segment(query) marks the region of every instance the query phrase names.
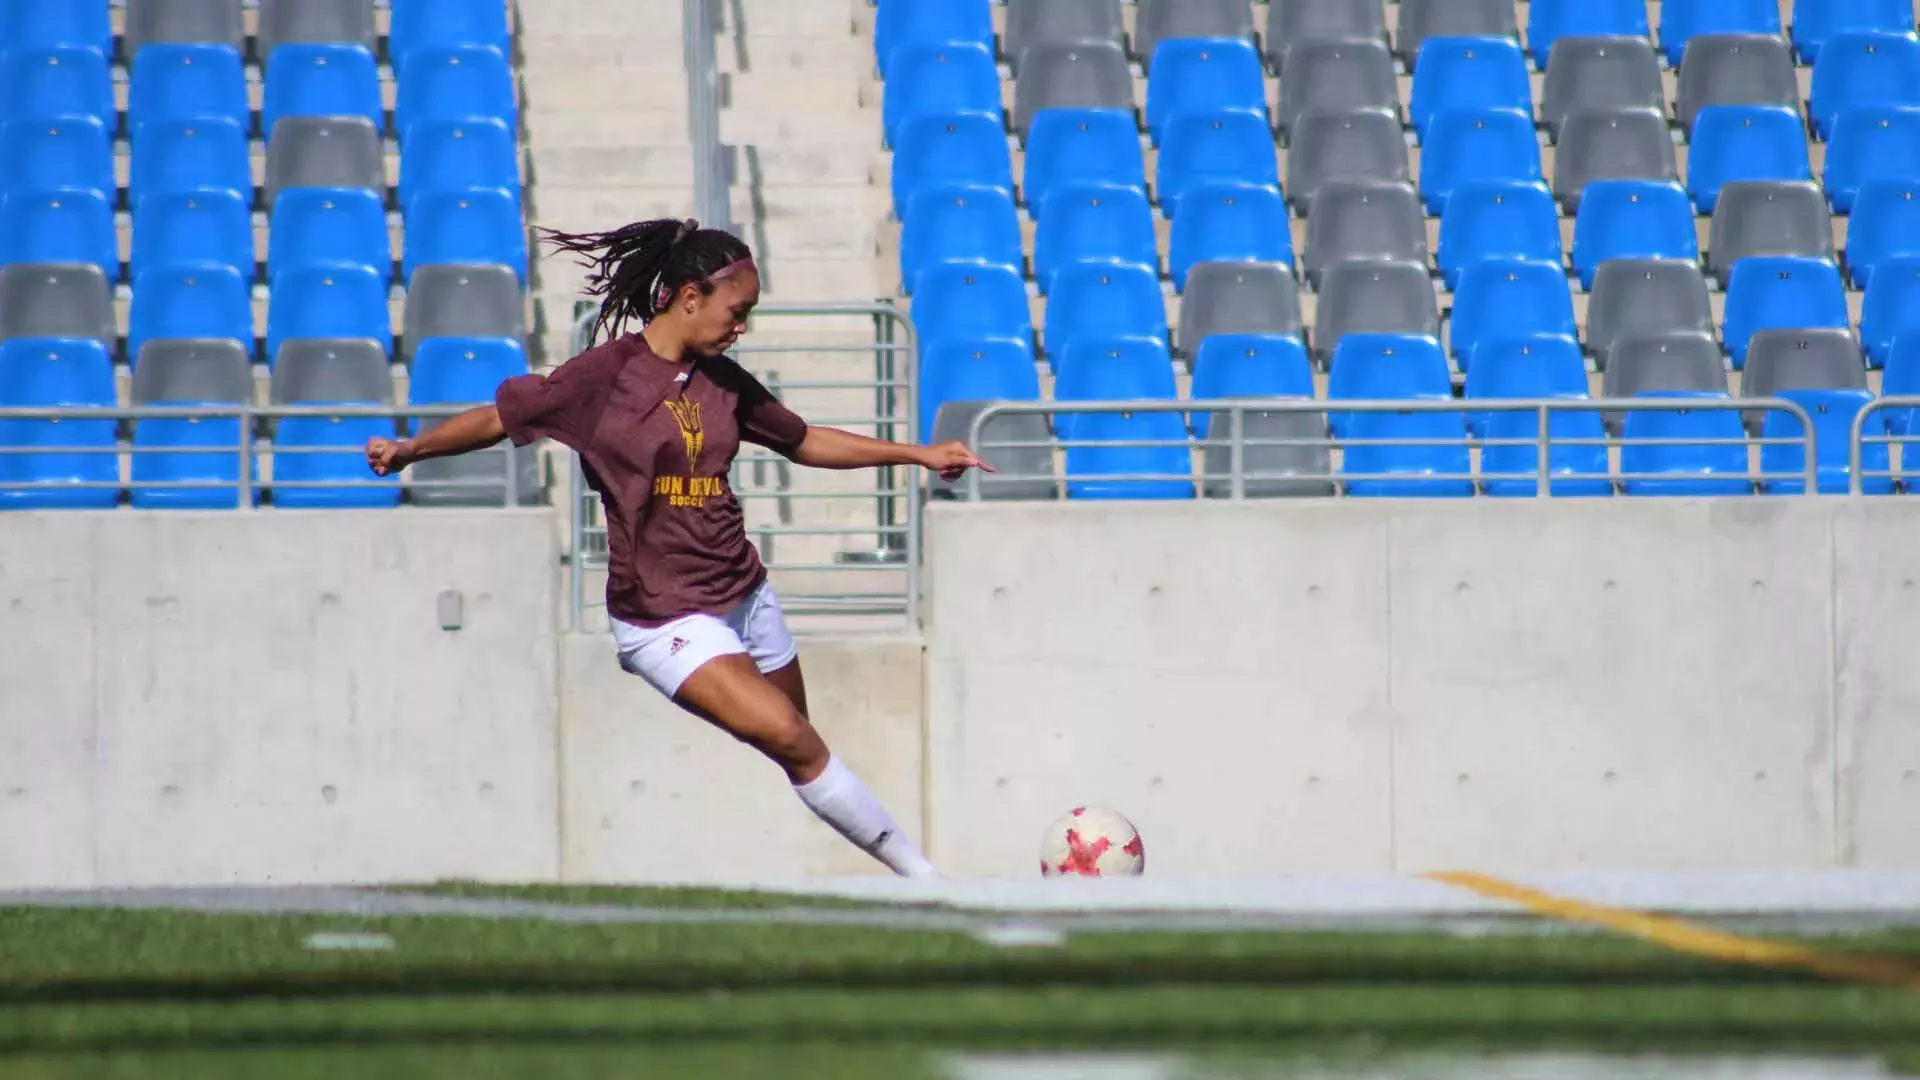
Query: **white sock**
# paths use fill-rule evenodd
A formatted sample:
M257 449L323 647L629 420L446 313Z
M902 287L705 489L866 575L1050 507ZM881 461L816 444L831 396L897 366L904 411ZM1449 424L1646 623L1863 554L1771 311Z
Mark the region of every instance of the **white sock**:
M828 765L816 780L793 787L796 793L809 809L841 835L885 864L895 873L904 877L936 876L937 872L921 851L902 832L892 817L862 781L836 757L830 757Z

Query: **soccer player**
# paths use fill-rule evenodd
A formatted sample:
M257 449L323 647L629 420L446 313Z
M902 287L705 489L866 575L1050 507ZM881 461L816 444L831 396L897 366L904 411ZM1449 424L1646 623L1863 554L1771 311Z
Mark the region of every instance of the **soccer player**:
M472 409L413 439L372 439L365 450L373 472L388 476L415 462L465 453L511 439L517 447L551 437L579 454L587 482L603 501L610 548L607 606L620 665L692 713L758 750L782 768L805 805L839 833L902 876L931 876L935 869L861 780L832 753L809 721L804 682L793 639L727 480L741 440L769 448L802 465L835 470L917 464L952 480L985 463L960 442L914 447L806 423L724 353L740 339L760 294L760 279L748 247L732 234L663 219L594 234L545 233L556 249L576 253L590 270L587 292L604 298L595 327L597 345L545 375L519 375L500 384L494 404Z

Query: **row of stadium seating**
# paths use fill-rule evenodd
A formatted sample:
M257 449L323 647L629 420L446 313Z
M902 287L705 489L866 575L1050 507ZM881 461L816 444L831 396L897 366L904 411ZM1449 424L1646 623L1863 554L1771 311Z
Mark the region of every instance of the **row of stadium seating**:
M418 50L471 45L493 48L505 57L511 49L510 27L505 6L490 0L299 0L260 0L256 55L265 59L281 44L344 43L375 49L384 46L395 67L402 67ZM122 4L107 0L0 0L0 51L83 46L110 58L116 55L111 9ZM220 43L242 51L247 43L243 12L249 0L126 0L124 47L118 55L134 59L147 45L190 42ZM391 8L389 32L384 37L377 32L376 7Z

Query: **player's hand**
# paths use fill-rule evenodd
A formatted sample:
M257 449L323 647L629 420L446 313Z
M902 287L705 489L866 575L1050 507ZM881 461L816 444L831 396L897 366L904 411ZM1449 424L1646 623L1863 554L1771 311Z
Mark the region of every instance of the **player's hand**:
M924 447L923 466L938 473L942 479L950 482L958 480L971 468L977 468L985 472L995 472L994 468L959 440Z
M380 437L369 439L366 449L366 454L369 466L376 476L390 476L403 470L412 461L412 443L408 440L396 440Z

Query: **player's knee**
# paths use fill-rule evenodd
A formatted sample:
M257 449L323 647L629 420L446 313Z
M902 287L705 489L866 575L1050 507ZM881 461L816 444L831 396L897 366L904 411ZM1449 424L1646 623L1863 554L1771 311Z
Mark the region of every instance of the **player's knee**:
M824 742L807 719L794 708L788 707L762 725L758 737L754 740L763 753L791 771L802 770L824 764L827 752Z

